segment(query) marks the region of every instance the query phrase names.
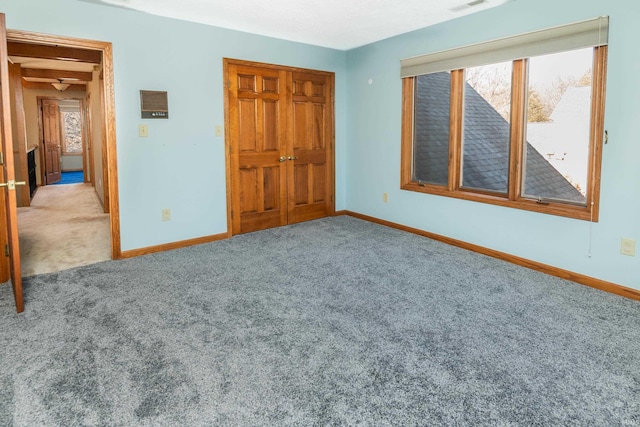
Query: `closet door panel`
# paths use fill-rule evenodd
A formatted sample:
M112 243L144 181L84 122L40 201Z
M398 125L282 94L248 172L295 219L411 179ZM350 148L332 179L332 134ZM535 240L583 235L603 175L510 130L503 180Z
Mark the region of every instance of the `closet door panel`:
M283 158L287 151L286 122L283 118L286 114L286 75L284 71L267 68L234 65L230 65L228 72L229 142L232 196L232 226L233 234L244 233L287 224L287 165Z
M333 214L333 155L331 144L333 139L332 88L333 78L325 73L296 72L292 73L293 89L292 109L294 174L289 184L289 223L311 220Z

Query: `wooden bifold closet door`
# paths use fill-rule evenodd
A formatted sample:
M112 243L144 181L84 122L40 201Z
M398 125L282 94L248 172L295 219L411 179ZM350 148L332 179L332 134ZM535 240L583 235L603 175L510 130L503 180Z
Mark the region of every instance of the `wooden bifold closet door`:
M333 95L334 74L328 72L305 70L225 59L227 151L227 173L230 193L229 214L232 234L244 233L323 217L334 214L334 155L333 150L334 132Z

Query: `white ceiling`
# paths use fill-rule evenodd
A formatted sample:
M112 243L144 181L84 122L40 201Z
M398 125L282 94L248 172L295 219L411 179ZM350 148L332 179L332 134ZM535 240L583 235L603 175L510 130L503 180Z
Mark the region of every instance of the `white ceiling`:
M347 50L417 29L497 6L511 0L302 0L110 0L82 0L134 9L152 14L289 40L343 50Z

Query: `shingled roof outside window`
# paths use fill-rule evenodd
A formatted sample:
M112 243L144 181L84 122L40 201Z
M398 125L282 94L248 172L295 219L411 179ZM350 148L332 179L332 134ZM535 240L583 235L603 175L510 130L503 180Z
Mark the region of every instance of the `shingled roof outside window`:
M509 146L499 141L509 141L510 125L484 98L469 85L465 83L464 97L465 107L464 138L465 162L464 167L464 182L467 187L505 192L508 184L508 170L503 166L508 164ZM446 184L448 177L449 125L450 73L441 72L418 76L415 95L414 180L432 183ZM586 198L531 145L527 141L526 145L527 167L528 167L525 194L538 196L542 198L559 199L581 204L586 203Z

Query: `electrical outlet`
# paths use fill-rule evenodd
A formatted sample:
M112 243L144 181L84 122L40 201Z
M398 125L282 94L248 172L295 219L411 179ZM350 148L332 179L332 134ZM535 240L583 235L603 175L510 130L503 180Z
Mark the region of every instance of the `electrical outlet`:
M631 256L635 256L635 239L623 238L621 240L621 251L620 249L621 254Z
M161 213L162 215L162 221L170 221L171 217L171 210L169 209L162 209Z
M388 203L388 194L389 193L385 192L383 194L383 201L384 203Z

